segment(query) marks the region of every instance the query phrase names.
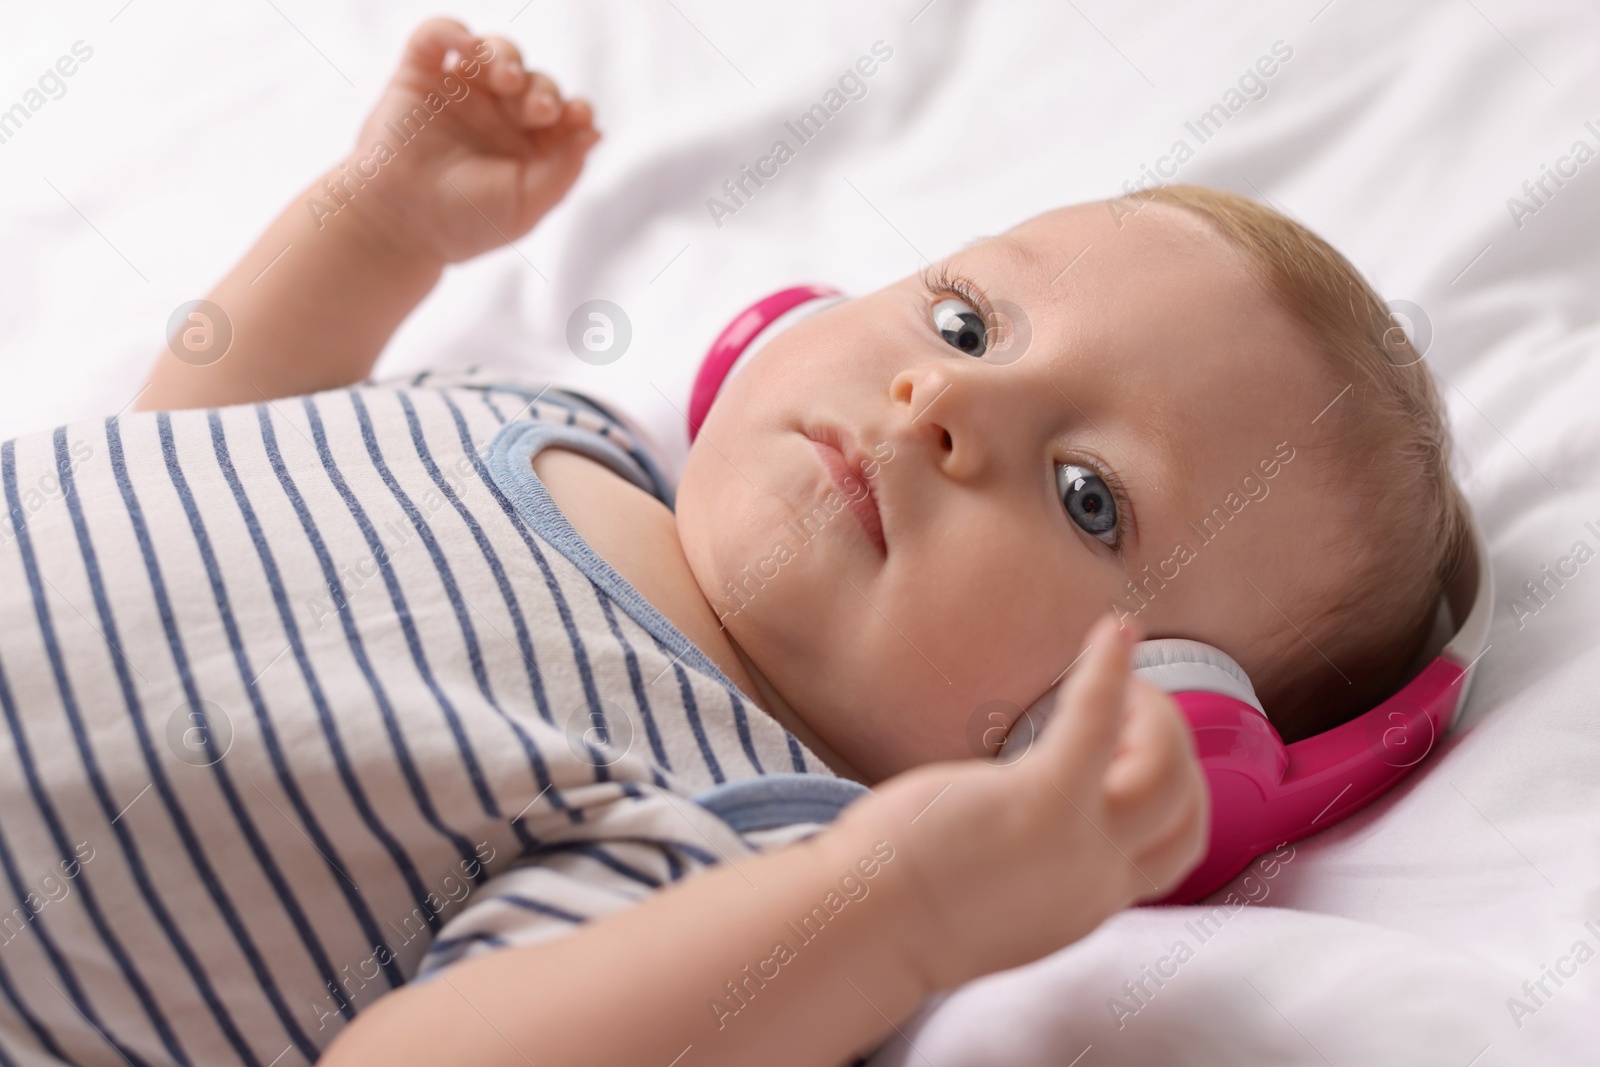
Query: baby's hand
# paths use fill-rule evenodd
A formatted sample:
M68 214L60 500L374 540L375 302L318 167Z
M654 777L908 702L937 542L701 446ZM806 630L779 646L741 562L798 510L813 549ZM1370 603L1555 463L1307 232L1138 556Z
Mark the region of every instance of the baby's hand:
M1156 898L1171 890L1202 855L1208 826L1208 795L1190 735L1174 702L1158 689L1130 676L1132 634L1107 617L1091 631L1082 666L1054 696L1057 708L1026 756L1008 766L978 760L926 765L881 784L873 796L846 809L838 822L884 839L904 862L886 864L885 872L898 871L906 921L898 936L903 955L930 992L1038 958L1086 934L1110 914L1138 900Z
M357 213L391 246L446 262L461 261L522 236L567 192L581 170L587 150L599 139L588 103L579 99L563 101L550 78L524 69L516 46L501 38L479 39L453 19L433 19L420 26L409 39L399 67L362 129L347 169L366 183L344 182L343 203L328 206Z

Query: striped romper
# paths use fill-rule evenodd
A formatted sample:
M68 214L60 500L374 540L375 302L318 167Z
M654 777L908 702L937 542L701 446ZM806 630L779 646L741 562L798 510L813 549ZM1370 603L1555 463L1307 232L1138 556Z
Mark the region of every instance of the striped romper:
M709 865L814 831L817 819L766 831L717 816L705 797L802 773L816 785L849 786L750 699L578 537L532 472L531 456L547 444L581 450L671 505L671 489L634 434L600 406L577 395L468 372L219 409L139 414L69 425L0 445L0 1065L310 1064L354 1015L383 993L479 952L559 935Z

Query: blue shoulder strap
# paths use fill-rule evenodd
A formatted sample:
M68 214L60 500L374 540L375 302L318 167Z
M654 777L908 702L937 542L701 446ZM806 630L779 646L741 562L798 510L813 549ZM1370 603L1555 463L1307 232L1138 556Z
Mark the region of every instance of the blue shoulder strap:
M846 805L870 792L869 788L849 779L810 774L781 773L726 782L693 797L695 801L741 833L766 830L802 822L831 823Z

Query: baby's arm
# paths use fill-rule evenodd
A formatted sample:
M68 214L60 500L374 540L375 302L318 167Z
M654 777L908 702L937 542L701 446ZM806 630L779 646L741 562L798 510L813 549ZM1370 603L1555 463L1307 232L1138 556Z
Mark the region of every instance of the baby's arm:
M524 70L515 46L498 38L478 39L453 20L436 19L422 25L409 40L400 66L359 134L355 149L297 197L207 298L227 316L224 324L202 310L175 342L186 357L163 351L136 406L149 410L252 402L353 384L365 378L394 330L432 288L446 266L522 236L564 195L580 171L587 150L598 139L589 106L581 100L562 101L550 79ZM230 325L232 341L221 358L214 358ZM448 72L442 64L451 50L459 56Z
M1084 935L1116 909L1170 890L1199 857L1208 824L1206 793L1187 730L1170 698L1130 676L1131 635L1108 618L1090 634L1091 649L1061 696L1061 708L1023 759L1006 767L978 760L928 765L898 776L844 811L835 826L789 849L720 866L555 941L485 953L385 996L357 1017L318 1061L327 1067L382 1063L393 1067L602 1065L833 1065L876 1046L932 992L1037 958ZM847 872L870 886L867 895L846 905L803 945L788 927L819 906ZM758 973L780 939L792 945L792 958ZM862 858L878 861L873 878L862 878ZM744 990L743 1004L729 991L729 982Z

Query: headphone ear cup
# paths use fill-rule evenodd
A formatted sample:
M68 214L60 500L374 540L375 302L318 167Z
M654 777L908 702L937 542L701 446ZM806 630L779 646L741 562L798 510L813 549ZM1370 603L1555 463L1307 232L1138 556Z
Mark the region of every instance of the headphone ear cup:
M1164 638L1139 641L1132 653L1133 674L1168 693L1196 691L1218 693L1244 702L1265 716L1265 712L1248 676L1235 660L1214 646L1187 639Z
M845 300L845 296L829 286L799 285L773 293L745 309L718 335L701 363L691 390L688 414L688 429L691 442L695 439L711 408L713 402L726 381L767 342L796 322Z

